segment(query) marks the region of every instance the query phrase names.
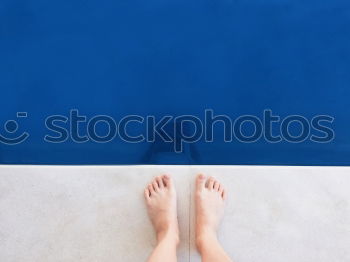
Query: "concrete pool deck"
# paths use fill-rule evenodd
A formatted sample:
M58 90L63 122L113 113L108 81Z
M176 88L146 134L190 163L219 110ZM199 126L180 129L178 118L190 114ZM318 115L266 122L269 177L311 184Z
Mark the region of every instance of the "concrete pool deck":
M166 173L172 176L177 187L181 242L179 250L179 262L200 261L193 242L194 236L193 224L194 216L193 188L195 175L199 172L216 177L225 184L229 192L229 198L225 218L221 227L220 238L224 246L235 262L311 262L341 262L350 261L350 167L294 167L250 166L62 166L0 166L0 262L54 262L58 261L111 262L128 262L145 261L155 243L154 234L146 213L143 197L143 189L153 176Z

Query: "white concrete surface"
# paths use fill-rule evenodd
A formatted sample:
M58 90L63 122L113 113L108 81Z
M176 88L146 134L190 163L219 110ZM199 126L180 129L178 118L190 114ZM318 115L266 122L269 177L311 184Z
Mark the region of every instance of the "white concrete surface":
M193 180L196 173L200 172L217 177L225 183L230 192L226 215L220 233L220 237L224 246L235 262L345 262L350 261L350 168L342 167L297 167L183 166L179 167L167 166L82 167L43 167L21 166L0 166L0 262L7 262L134 262L145 261L155 242L151 226L146 214L143 199L143 188L153 176L165 173L172 175L177 185L179 200L179 213L182 243L179 250L179 261L201 261L194 247L193 214Z

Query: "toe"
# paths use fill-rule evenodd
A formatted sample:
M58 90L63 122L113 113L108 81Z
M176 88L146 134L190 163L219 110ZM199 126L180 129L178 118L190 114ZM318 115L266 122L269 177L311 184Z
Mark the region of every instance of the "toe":
M166 175L163 175L162 177L162 181L164 186L170 188L173 186L173 182L170 176Z
M227 198L227 194L226 190L223 190L222 195L223 200L226 200Z
M196 189L199 190L203 189L205 186L206 178L203 174L199 174L196 179Z
M218 191L218 192L222 192L223 188L222 184L220 183L219 182Z
M152 184L149 184L148 187L149 193L150 191L150 196L153 196L151 195L155 193L155 192Z
M218 191L221 196L224 190L224 187L220 184L218 190Z
M213 177L210 177L207 182L207 187L210 191L211 190L214 188L214 183L215 181Z
M153 187L155 192L158 192L159 191L159 187L157 182L156 179L152 182Z
M220 183L219 182L215 180L214 183L214 189L215 191L219 191Z
M150 197L150 189L149 191L148 186L144 191L144 195L146 200L148 200Z
M158 176L156 179L157 182L160 189L164 188L164 184L162 178L163 177Z

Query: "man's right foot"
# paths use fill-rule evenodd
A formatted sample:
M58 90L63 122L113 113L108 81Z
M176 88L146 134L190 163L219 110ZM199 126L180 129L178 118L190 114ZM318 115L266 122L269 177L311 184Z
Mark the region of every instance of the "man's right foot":
M226 197L226 192L222 184L212 177L207 178L201 174L196 177L196 192L195 196L196 214L196 243L199 250L201 250L202 246L207 242L217 238L217 230L220 223L223 217Z
M177 245L179 241L179 233L177 215L177 204L176 193L174 185L172 179L168 175L164 175L155 178L150 184L146 187L144 192L149 216L152 223L156 232L157 238L159 242L165 238L172 240L174 240Z

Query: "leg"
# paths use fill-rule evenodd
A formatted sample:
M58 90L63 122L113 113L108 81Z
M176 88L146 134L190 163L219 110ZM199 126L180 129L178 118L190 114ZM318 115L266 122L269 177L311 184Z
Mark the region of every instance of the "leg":
M220 244L217 238L217 230L224 213L224 209L226 197L226 192L222 185L212 177L207 179L204 175L199 175L196 180L196 242L198 250L201 255L203 262L232 262Z
M145 190L145 197L149 216L154 227L157 237L157 245L147 262L163 262L165 258L169 262L177 262L176 253L179 240L179 233L177 217L177 213L176 192L171 178L166 175L160 177L156 177L148 186Z

